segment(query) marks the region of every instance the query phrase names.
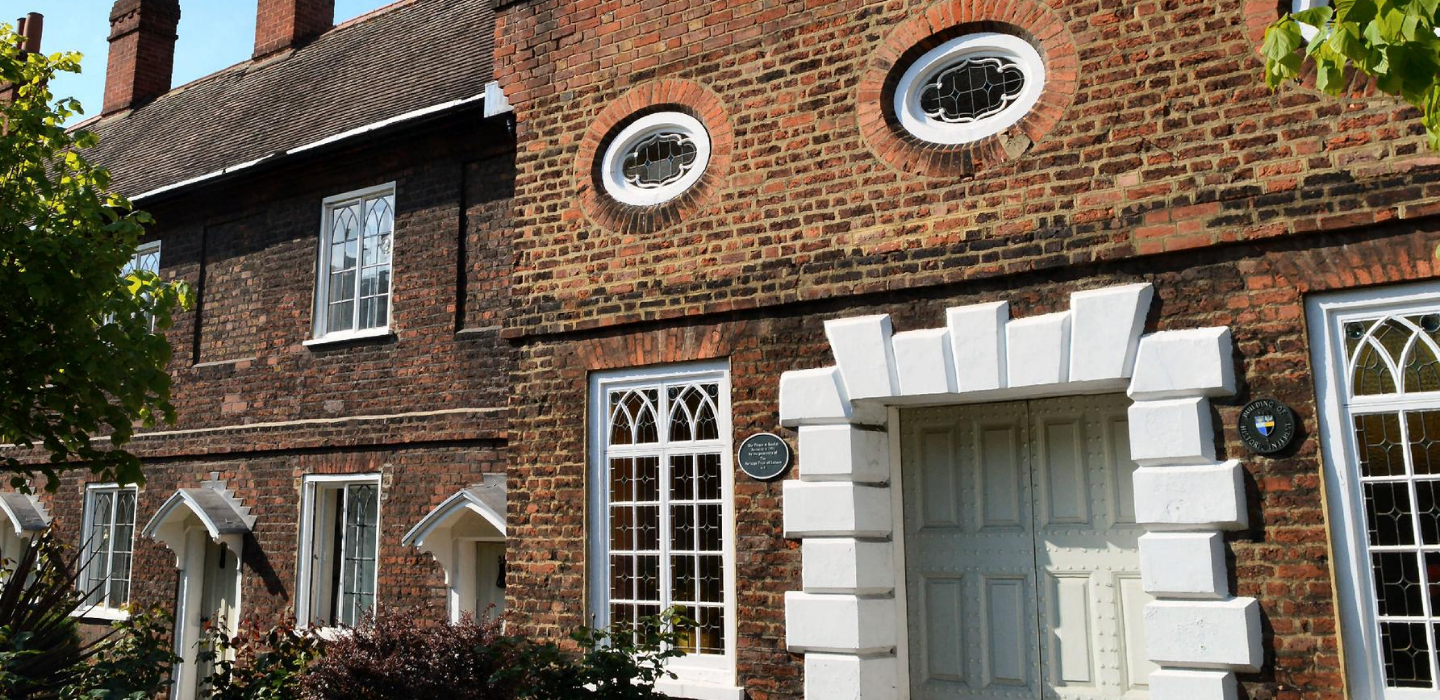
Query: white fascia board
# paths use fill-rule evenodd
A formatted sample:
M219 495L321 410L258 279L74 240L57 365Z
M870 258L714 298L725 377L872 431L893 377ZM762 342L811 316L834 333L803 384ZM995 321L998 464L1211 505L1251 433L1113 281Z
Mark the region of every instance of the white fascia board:
M226 167L216 171L152 190L130 198L133 203L248 169L262 163L309 151L402 123L467 106L499 95L503 105L496 104L493 109L487 104L485 118L514 111L498 86L493 80L481 94L426 107L343 132L297 147L265 156L261 158Z

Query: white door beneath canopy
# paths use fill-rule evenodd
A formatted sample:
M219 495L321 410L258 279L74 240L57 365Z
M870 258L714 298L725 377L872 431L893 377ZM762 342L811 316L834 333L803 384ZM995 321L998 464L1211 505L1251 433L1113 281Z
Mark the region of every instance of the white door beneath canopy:
M906 410L902 415L906 578L911 700L1024 698L1086 699L1147 697L1151 664L1145 657L1142 610L1149 597L1141 589L1137 540L1143 531L1135 524L1125 396L1093 396L1023 402Z

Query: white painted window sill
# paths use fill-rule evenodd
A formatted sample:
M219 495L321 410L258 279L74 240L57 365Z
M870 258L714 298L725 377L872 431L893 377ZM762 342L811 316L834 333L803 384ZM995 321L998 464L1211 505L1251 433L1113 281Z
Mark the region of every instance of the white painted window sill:
M694 682L683 679L674 679L662 678L656 682L656 690L670 697L691 700L745 700L745 692L743 688L725 685L720 685Z
M130 616L129 610L99 606L96 606L70 612L71 617L85 620L106 621L111 622L127 620Z
M392 337L396 334L390 327L383 327L356 331L350 331L333 333L322 337L309 340L302 342L305 347L317 347L345 343L359 340Z

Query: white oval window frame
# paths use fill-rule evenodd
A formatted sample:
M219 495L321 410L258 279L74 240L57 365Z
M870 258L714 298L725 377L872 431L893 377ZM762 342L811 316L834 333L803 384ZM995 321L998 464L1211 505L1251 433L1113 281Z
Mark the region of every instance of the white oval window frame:
M973 142L1000 133L1023 118L1037 102L1044 88L1045 78L1044 62L1037 50L1028 42L1016 36L1002 33L984 32L954 38L927 52L914 61L903 74L895 90L894 109L900 125L912 135L927 142L945 145L956 145ZM920 107L920 87L936 74L962 58L1000 57L1014 61L1025 75L1025 84L1019 97L997 114L964 124L945 123L928 117Z
M696 184L707 169L711 153L711 145L708 131L700 120L680 112L667 111L649 114L634 121L613 138L607 147L601 163L601 179L606 192L619 203L635 206L653 206L667 202L682 194ZM681 131L696 143L696 165L679 180L657 188L639 188L627 183L623 171L625 156L636 143L660 131Z

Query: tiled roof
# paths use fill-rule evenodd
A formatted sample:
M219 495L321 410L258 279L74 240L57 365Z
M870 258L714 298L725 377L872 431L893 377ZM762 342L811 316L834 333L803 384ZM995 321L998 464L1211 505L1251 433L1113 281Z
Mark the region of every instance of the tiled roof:
M399 3L333 29L298 50L255 62L247 61L178 88L137 109L81 124L98 135L101 142L86 155L111 170L114 190L132 197L432 106L480 95L492 77L493 17L492 0L415 0Z

